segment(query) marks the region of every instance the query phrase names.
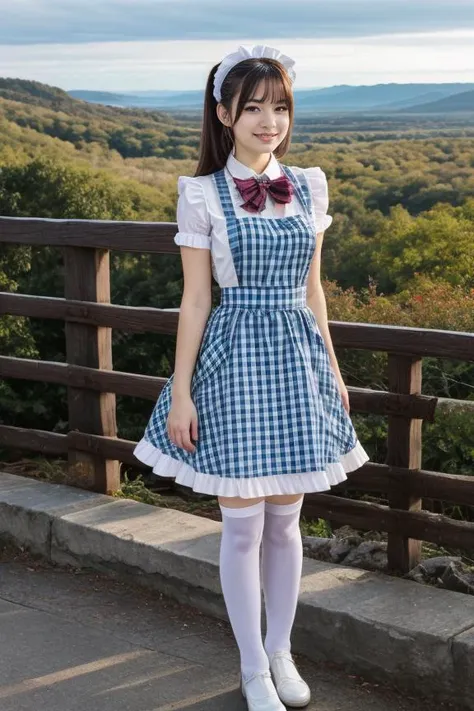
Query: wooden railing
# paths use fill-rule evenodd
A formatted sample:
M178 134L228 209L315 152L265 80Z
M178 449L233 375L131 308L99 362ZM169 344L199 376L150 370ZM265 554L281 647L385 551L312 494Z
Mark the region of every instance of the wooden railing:
M69 433L63 434L0 425L0 445L68 457L70 484L111 494L120 487L119 463L139 464L133 455L134 442L117 438L115 403L115 394L156 399L167 379L112 371L111 330L176 334L179 311L110 305L109 250L179 254L179 248L172 242L177 226L173 223L115 222L18 218L0 218L0 242L18 245L47 245L61 248L64 256L65 298L52 298L10 293L0 293L0 313L29 317L63 319L66 324L66 364L0 356L0 376L57 383L68 386ZM386 495L388 506L345 498L331 493L306 495L304 512L361 529L387 531L389 568L405 573L420 561L422 540L461 549L474 549L474 524L421 510L423 497L474 507L474 478L421 470L421 426L423 420L433 421L438 399L421 395L422 357L446 357L467 361L474 361L474 334L359 323L329 322L334 346L388 352L389 392L349 387L351 412L376 413L388 417L387 455L385 464L367 463L350 476L345 486Z

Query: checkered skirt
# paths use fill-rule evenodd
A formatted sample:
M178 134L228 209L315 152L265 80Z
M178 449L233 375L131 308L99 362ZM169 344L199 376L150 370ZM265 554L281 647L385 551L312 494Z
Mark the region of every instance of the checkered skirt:
M306 282L315 245L315 233L311 210L311 197L303 175L301 184L289 169L281 166L293 183L302 213L289 218L236 217L223 170L213 175L226 219L231 252L240 286L221 288L221 304L211 312L205 328L191 384L191 395L198 414L198 438L195 442L194 454L176 446L167 435L166 422L171 403L172 374L161 392L142 439L135 448L137 458L151 466L157 475L175 478L177 482L200 492L223 496L251 497L323 491L347 478L347 473L361 466L369 458L356 436L352 421L344 408L325 345L312 311L306 304Z

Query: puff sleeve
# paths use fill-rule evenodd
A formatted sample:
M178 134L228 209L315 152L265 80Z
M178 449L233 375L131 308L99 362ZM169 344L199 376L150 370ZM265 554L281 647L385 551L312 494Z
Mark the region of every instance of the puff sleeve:
M195 178L180 176L178 180L178 192L177 215L178 231L174 238L174 242L178 245L211 249L211 226L204 189L202 183Z
M322 232L330 226L333 220L332 216L327 213L329 204L328 187L326 176L322 169L318 167L312 167L304 170L304 171L312 197L313 209L316 231L318 233Z

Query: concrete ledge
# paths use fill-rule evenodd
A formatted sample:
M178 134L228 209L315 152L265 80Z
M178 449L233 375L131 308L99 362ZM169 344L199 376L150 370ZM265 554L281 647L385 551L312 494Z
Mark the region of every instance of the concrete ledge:
M375 573L305 559L299 605L293 633L293 649L317 661L330 661L372 681L387 682L410 694L451 701L464 708L474 709L474 598ZM7 537L56 563L93 567L152 587L218 617L226 617L220 586L218 566L221 524L180 512L87 492L73 488L0 473L0 536Z

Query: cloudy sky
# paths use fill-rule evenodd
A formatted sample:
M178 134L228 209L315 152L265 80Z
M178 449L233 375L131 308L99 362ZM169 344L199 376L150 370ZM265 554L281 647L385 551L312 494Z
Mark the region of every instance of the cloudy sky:
M237 0L0 0L0 76L34 79L68 89L88 89L116 91L164 89L202 89L211 66L240 44L269 44L294 57L297 63L297 88L329 86L337 84L371 84L393 82L474 82L474 0Z

